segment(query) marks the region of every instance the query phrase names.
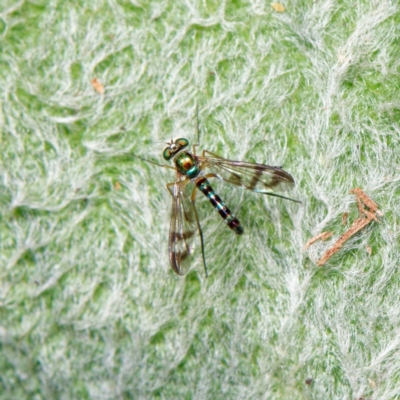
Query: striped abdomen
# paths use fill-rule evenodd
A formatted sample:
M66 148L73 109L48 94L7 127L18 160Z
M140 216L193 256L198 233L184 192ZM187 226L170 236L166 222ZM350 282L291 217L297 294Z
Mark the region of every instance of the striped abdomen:
M232 213L217 194L214 191L210 185L208 180L203 176L197 179L196 184L197 188L206 196L227 224L235 233L240 235L243 233L243 229L239 221Z

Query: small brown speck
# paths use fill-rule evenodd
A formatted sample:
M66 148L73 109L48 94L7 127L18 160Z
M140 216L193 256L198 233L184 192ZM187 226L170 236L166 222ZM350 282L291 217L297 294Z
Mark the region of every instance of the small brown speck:
M271 7L277 12L283 12L285 11L285 7L280 3L275 2L271 3Z
M100 94L104 94L105 90L104 87L97 78L93 78L91 82L91 83L93 87L96 91L96 92Z
M376 389L376 385L375 381L374 381L370 379L368 379L368 381L370 385L373 389Z

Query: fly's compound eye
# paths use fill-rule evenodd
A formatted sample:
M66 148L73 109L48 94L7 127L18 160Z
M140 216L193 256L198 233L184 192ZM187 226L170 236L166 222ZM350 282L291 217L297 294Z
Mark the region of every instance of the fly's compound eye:
M182 148L187 147L189 143L187 139L183 138L180 138L178 139L174 142Z
M173 152L172 152L170 147L169 147L165 149L163 153L163 158L167 161L169 161L171 158L173 154Z

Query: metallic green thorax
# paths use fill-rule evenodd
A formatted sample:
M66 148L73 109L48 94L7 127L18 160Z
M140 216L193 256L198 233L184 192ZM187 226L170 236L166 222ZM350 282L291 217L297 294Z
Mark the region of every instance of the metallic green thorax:
M175 156L174 162L176 166L176 167L181 174L186 176L190 179L194 178L200 173L200 169L196 160L190 152L182 152Z

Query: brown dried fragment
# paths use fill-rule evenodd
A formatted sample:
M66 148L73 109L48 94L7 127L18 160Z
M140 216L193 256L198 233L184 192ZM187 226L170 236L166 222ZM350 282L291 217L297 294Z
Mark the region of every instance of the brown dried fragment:
M372 254L372 250L370 246L368 244L366 247L366 250L370 257Z
M121 185L117 180L114 185L114 189L117 191L119 191L121 189Z
M364 211L364 207L362 205L360 210L360 202L364 203L365 206L369 208L371 212L375 212L377 216L384 216L383 212L378 209L378 205L370 198L359 188L355 188L351 190L350 189L350 193L355 195L359 206L359 211Z
M323 266L328 260L330 258L343 247L344 243L352 236L369 224L371 220L364 218L357 218L352 225L334 244L331 248L326 251L322 257L318 262L318 266Z
M332 236L333 234L333 232L323 232L315 236L308 241L303 248L303 252L304 251L313 244L319 240L326 240Z
M354 188L349 192L356 196L357 203L359 212L359 218L356 219L348 230L341 236L339 238L330 249L327 250L322 257L318 262L318 266L323 266L329 259L333 255L341 249L346 241L351 237L368 225L370 222L374 220L378 222L377 216L383 216L383 213L378 209L378 205L371 199L359 188ZM368 211L365 207L369 208Z
M342 224L345 225L347 224L347 221L349 214L350 213L346 212L344 214L343 212L342 219Z
M95 90L100 94L104 94L105 90L104 87L97 78L93 78L91 82L92 85Z

